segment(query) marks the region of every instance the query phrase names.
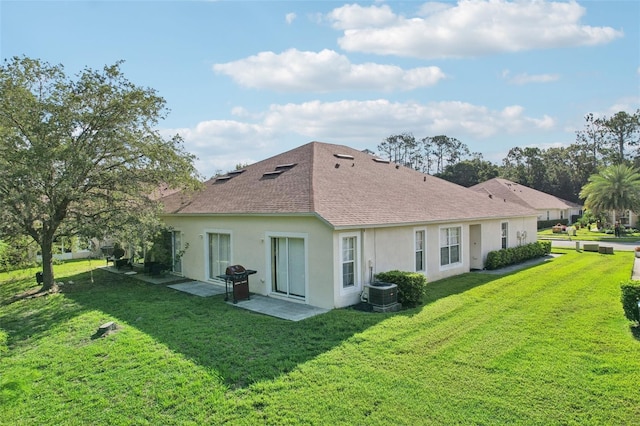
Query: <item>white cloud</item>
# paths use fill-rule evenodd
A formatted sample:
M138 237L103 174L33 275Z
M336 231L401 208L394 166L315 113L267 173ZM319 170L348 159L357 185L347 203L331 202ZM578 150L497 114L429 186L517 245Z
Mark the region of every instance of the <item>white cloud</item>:
M295 13L287 13L285 17L285 22L286 20L287 24L291 24L296 18L297 17Z
M446 77L443 71L436 66L413 68L406 71L397 66L372 63L352 64L347 57L327 48L319 52L301 51L293 48L278 54L271 52L263 52L237 61L213 65L214 71L227 75L240 85L251 88L268 89L286 92L300 92L304 91L321 92L340 90L380 90L385 91L410 90L434 85Z
M166 130L165 134L180 133L185 141L185 148L200 158L196 164L202 175L211 176L218 170L229 171L238 163L255 162L313 140L344 144L362 149L366 148L373 149L387 136L406 131L420 137L444 134L457 138L466 143L468 139L488 141L498 136L516 137L520 135L544 134L555 127L555 120L548 116L538 117L527 116L523 107L518 105L507 106L501 110L493 110L484 106L455 101L422 103L416 102L394 102L383 99L362 101L348 100L332 102L311 101L302 103L273 104L266 110L252 116L262 118L247 121L233 120L214 120L202 122L193 128ZM485 150L471 147L473 151Z
M335 28L344 32L338 43L344 50L409 57L426 58L474 57L499 53L563 47L600 45L623 36L622 32L609 27L595 27L579 24L586 10L576 2L522 1L512 2L504 0L461 0L455 5L440 3L426 3L415 16L409 18L395 14L388 5L363 7L358 5L346 5L335 9L326 16Z
M534 74L522 73L511 76L509 69L502 72L502 77L506 79L509 84L522 85L532 83L546 83L558 81L560 78L560 74Z

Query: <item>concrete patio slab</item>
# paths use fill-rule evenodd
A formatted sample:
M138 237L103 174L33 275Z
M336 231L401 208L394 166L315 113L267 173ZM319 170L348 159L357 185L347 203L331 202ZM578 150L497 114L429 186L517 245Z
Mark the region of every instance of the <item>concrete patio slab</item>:
M266 315L292 321L298 321L328 312L329 310L316 307L300 303L293 302L265 296L252 294L249 300L242 300L234 304L230 299L227 303L237 307Z
M165 274L158 276L152 276L135 269L131 270L127 268L118 269L113 266L101 266L100 269L113 273L122 275L126 275L132 278L146 282L152 284L162 284L164 285L188 281L192 281L179 276L169 274Z
M168 285L168 287L172 288L176 290L188 293L202 297L206 297L223 294L226 292L224 286L218 285L216 284L198 281L191 281L182 283Z

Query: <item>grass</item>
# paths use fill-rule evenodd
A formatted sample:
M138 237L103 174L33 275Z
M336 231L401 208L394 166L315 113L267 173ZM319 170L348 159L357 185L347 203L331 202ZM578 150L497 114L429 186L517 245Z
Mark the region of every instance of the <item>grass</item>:
M91 268L98 265L80 261L55 267L58 279L66 283L61 294L0 305L0 424L415 424L634 424L640 417L636 396L640 375L640 346L621 310L619 283L629 278L634 254L627 252L605 255L564 250L558 259L508 275L468 274L429 284L428 298L423 306L399 313L375 314L343 309L295 323L251 313L225 304L220 296L201 298ZM0 275L0 296L3 301L33 285L33 270ZM115 320L120 329L104 338L91 338L99 324Z
M586 228L581 228L576 231L577 236L570 236L566 233L553 233L551 228L547 229L539 230L537 234L539 239L554 239L567 240L570 238L574 240L589 241L618 242L640 242L640 233L630 233L628 232L623 236L617 238L612 234L608 234L604 232L590 230Z

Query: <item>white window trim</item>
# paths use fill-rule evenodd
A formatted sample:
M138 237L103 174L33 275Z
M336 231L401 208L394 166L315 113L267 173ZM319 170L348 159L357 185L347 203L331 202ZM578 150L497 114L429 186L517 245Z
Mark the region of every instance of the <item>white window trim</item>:
M361 254L362 249L361 244L361 234L358 232L346 232L338 234L338 244L337 265L339 280L338 284L340 295L342 296L355 293L359 293L362 291ZM354 281L354 285L350 287L344 287L343 282L342 258L343 246L343 238L355 237L355 262Z
M277 297L286 298L290 300L295 300L307 302L309 297L309 260L308 252L309 248L308 239L308 233L279 232L267 231L264 238L265 256L265 271L266 291L271 295ZM272 273L271 254L271 238L300 238L304 240L304 252L305 274L305 294L304 298L293 296L287 297L273 291Z
M420 273L427 274L427 230L423 226L419 228L413 228L413 244L414 266L414 271ZM419 232L423 232L423 270L417 270L417 266L415 261L416 247L417 240L415 235Z
M442 271L458 268L463 265L464 261L464 249L463 228L462 224L452 224L448 225L440 226L438 230L438 258L439 270ZM442 248L440 240L441 234L441 229L449 229L452 228L460 228L459 243L460 248L459 257L459 261L455 263L450 263L446 265L441 265L441 248Z
M175 256L176 251L175 244L175 236L174 234L178 233L180 241L180 247L177 251L181 251L184 244L184 233L179 229L171 229L172 235L171 239L172 249L172 260L173 264L172 266L171 273L178 276L184 276L184 262L180 258L180 265L181 271L176 273L175 269Z
M209 240L209 234L225 234L229 235L230 245L229 249L230 251L230 257L229 261L230 265L233 265L234 249L234 244L233 231L228 229L207 228L203 230L203 242L205 258L204 265L204 276L206 280L220 284L221 280L214 277L209 277L210 265Z
M501 229L500 244L501 248L506 248L510 247L509 246L509 222L501 222L501 224L500 231ZM506 235L502 236L503 229L503 225L505 225L506 223ZM504 247L503 246L502 242L504 238L506 240L504 246Z

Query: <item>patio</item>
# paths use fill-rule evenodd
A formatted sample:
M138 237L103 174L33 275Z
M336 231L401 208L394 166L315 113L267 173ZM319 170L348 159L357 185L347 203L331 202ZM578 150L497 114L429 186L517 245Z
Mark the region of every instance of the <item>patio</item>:
M298 321L328 312L328 310L305 304L255 294L251 294L250 299L239 301L234 304L231 298L226 303L236 307L258 313L291 321ZM118 269L112 266L103 266L102 269L112 273L127 275L132 278L156 285L164 285L175 290L183 292L200 297L209 297L225 294L225 286L208 282L196 281L169 274L156 277L135 270Z

